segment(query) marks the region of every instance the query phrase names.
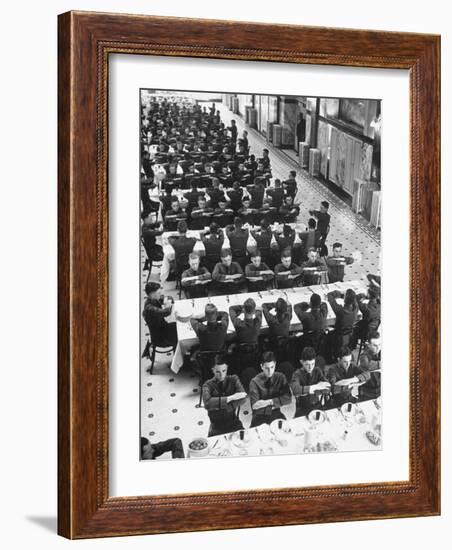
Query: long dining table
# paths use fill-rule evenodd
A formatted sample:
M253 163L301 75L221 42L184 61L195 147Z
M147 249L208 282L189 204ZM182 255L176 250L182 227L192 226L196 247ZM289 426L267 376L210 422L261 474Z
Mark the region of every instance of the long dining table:
M217 436L207 437L207 447L203 457L208 458L271 455L304 454L313 453L367 451L378 451L382 449L382 431L381 396L376 399L363 401L352 405L350 413L345 412L346 408L335 408L321 412L321 421L315 421L316 411L311 415L294 418L288 418L282 425L283 429L279 429L277 420L270 425L264 424L256 427ZM184 448L187 458L196 458L200 456L190 450L190 441L183 441Z
M235 305L243 305L246 299L251 298L256 302L258 308L264 303L273 303L281 296L293 306L301 302L309 303L312 293L318 293L328 306L328 314L327 318L328 326L334 326L336 317L334 312L325 296L330 292L336 290L344 294L347 289L351 289L358 293L367 294L368 284L367 278L349 281L284 289L275 289L262 292L245 293L179 300L174 303L173 310L168 321L175 321L177 326L178 343L172 361L171 368L173 372L178 373L183 363L183 354L188 352L199 341L196 334L191 325L187 312L191 312L190 317L202 317L207 303L213 303L219 311L229 312L229 307ZM302 330L302 325L297 316L293 314L291 324L291 331ZM264 334L269 328L263 316L261 330ZM228 334L233 335L235 330L229 318Z

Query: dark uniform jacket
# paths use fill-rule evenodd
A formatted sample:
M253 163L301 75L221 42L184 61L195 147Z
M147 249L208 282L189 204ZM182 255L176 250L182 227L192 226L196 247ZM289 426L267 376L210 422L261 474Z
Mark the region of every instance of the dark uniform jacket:
M225 312L218 312L216 322L212 323L206 321L205 318L201 319L190 319L191 324L199 339L200 351L221 351L224 347L229 321L228 314Z
M243 311L243 306L230 306L229 310L229 314L237 335L237 339L239 343L257 343L262 323L262 311L256 310L253 318L248 318L240 319L239 316Z

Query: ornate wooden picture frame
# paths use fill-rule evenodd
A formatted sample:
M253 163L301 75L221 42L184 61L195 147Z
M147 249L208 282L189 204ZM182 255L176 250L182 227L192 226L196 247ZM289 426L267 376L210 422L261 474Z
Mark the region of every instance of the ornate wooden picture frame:
M59 315L58 319L59 479L58 532L67 538L79 538L250 527L432 515L440 514L440 37L433 35L309 27L82 12L70 12L59 16L58 192L59 224L58 263ZM137 497L110 497L108 487L108 385L109 373L108 350L108 96L109 56L117 53L152 56L175 56L342 66L403 69L410 71L410 430L409 481L382 483Z

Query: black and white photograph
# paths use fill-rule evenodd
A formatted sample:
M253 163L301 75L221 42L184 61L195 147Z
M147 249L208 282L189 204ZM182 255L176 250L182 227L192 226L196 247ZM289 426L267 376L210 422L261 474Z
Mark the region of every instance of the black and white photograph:
M381 326L381 161L382 101L376 98L322 97L171 90L139 89L140 203L137 207L140 319L140 412L139 459L216 458L381 450L383 446L381 378L382 331Z

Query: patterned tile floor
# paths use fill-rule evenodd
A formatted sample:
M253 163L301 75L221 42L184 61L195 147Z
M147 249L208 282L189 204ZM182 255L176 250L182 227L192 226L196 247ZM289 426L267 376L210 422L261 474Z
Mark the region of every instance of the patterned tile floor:
M176 375L170 370L171 354L157 354L152 376L146 370L149 366L149 360L141 360L141 434L156 442L173 437L180 437L185 444L195 437L206 436L210 424L205 408L199 406L199 392L198 381L193 372L182 370ZM262 149L266 147L270 150L273 176L282 179L286 179L290 170L296 170L299 190L296 200L301 206L299 221L306 224L309 217L308 209L318 209L321 200L330 201L331 229L327 242L341 241L345 255L358 249L362 254L362 261L346 268L345 281L363 277L370 272L379 274L380 239L379 233L360 216L353 213L349 206L323 185L297 166L296 161L267 143L264 137L254 130L248 128L251 153L261 156ZM224 106L219 104L222 120L228 125L232 117L236 119L239 131L246 128L243 119L234 115ZM241 407L240 418L245 428L249 426L251 419L250 405L248 401ZM169 283L164 293L177 299L173 283ZM142 322L142 350L149 335L147 329ZM294 415L294 405L289 405L284 411L289 418ZM159 280L158 269L153 268L151 280ZM142 272L142 290L148 274ZM142 249L142 265L144 265L144 253ZM167 459L171 457L167 454L160 459Z

